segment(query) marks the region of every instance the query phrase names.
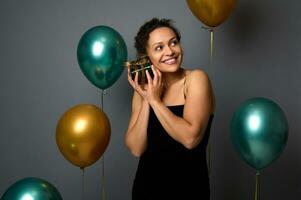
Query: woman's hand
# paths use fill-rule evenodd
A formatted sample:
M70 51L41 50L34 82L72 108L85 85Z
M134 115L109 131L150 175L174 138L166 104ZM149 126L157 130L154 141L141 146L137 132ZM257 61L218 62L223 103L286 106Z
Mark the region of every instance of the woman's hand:
M132 87L144 100L146 99L145 96L146 96L144 91L145 90L141 88L143 87L139 85L138 80L139 73L137 71L135 74L134 81L132 78L130 72L131 74L129 67L128 70L128 81Z
M163 89L162 79L162 75L161 72L152 65L151 68L153 72L154 76L154 79L152 79L148 71L146 69L146 75L148 83L144 85L139 85L138 80L138 72L136 72L134 80L132 80L129 69L128 70L128 80L130 84L137 93L145 100L150 104L157 101L161 101L161 97Z
M151 68L154 75L154 78L152 79L148 71L146 71L146 75L147 77L148 83L146 87L147 88L146 91L147 99L150 105L151 104L155 102L161 102L162 93L163 91L162 74L159 70L152 65Z

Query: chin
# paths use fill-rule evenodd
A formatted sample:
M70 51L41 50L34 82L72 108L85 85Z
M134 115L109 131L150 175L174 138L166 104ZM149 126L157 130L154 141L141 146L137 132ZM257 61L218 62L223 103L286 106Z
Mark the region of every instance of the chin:
M159 70L162 72L165 73L169 73L178 72L176 71L180 70L180 66L178 65L168 65L170 66L165 66L161 68L163 70Z

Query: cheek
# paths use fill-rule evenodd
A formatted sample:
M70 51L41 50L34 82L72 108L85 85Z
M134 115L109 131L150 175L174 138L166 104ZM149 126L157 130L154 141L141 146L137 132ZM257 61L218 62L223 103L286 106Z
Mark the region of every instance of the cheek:
M161 63L160 62L156 60L156 61L153 62L153 65L158 69L161 71L162 71L161 67Z
M148 55L150 59L153 64L158 64L160 61L160 56L158 55L150 54Z
M175 51L176 51L181 54L183 54L183 50L180 46L176 48Z
M161 71L161 66L160 68L161 62L160 64L160 59L155 57L150 57L152 63L155 67Z

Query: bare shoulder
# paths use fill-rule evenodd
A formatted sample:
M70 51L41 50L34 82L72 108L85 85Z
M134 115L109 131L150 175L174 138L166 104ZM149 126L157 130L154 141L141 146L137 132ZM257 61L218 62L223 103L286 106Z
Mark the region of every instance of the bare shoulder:
M200 102L206 102L208 103L208 107L210 107L210 112L214 112L215 108L215 97L211 83L209 77L205 71L198 69L194 69L196 70L187 70L186 73L186 82L187 82L185 90L187 95L187 100L191 99L190 100L190 102L194 102L195 99L198 99L195 101Z
M195 82L202 83L202 85L205 84L205 85L209 84L210 86L210 81L208 76L207 73L202 70L198 69L193 69L195 70L186 70L186 80L188 84L191 83L190 85L194 85Z

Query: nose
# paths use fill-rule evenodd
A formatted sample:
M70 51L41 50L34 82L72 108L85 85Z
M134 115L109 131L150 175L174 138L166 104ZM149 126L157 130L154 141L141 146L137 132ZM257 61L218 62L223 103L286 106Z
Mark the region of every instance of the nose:
M175 54L174 53L173 49L169 46L166 46L165 50L165 54L170 56L171 55Z

